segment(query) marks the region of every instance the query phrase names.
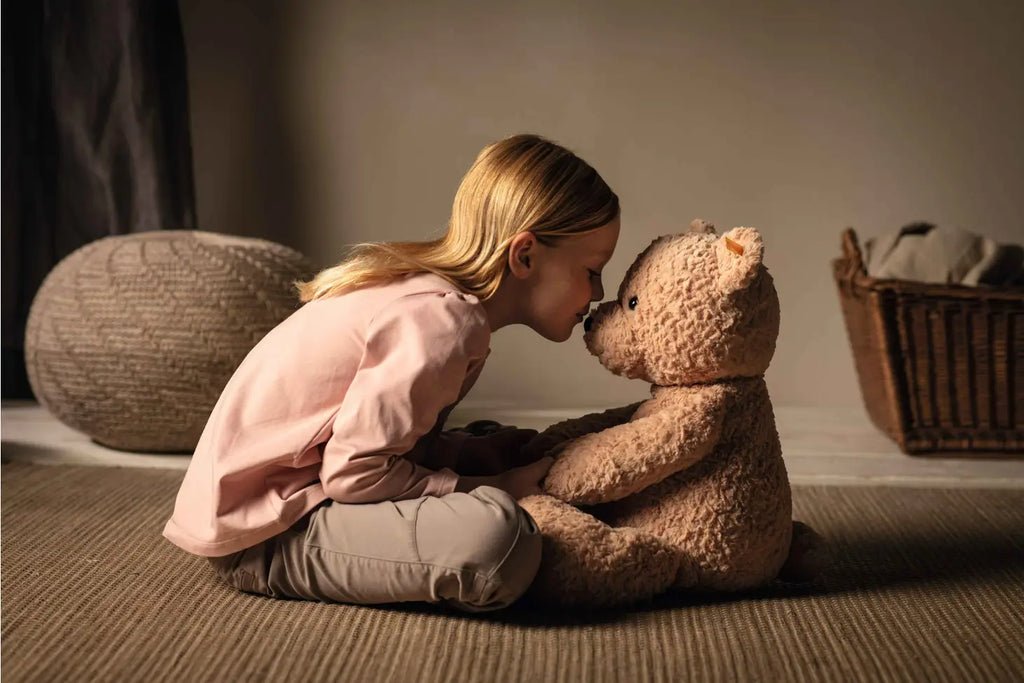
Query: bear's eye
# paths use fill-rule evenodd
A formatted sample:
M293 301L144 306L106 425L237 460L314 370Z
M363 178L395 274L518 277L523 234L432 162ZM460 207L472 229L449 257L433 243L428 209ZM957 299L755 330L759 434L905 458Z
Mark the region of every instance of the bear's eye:
M636 296L632 296L628 302L628 306L630 310L634 310L638 304L638 299Z

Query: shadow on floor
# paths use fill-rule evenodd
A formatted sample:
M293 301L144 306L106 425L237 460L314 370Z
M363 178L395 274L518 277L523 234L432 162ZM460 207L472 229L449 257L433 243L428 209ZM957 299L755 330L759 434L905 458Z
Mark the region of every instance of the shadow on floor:
M758 590L729 594L704 594L672 593L659 596L648 602L624 608L589 609L569 609L537 604L525 598L504 611L476 615L467 613L468 618L524 626L565 626L587 624L609 624L633 619L637 614L711 605L719 605L756 600L785 600L839 597L845 594L906 588L912 586L923 588L956 585L960 590L970 592L972 585L1001 581L1018 584L1024 576L1024 530L994 531L965 538L940 537L933 534L905 534L897 538L858 535L832 540L832 551L836 559L827 574L815 583L799 584L776 582ZM437 608L428 605L404 604L388 608L413 613L437 613Z

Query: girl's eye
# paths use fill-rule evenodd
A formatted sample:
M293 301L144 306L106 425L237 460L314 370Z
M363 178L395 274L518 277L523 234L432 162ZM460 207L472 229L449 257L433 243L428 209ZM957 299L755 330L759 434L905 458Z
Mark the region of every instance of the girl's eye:
M638 304L638 299L636 296L632 296L628 302L628 306L630 310L634 310Z

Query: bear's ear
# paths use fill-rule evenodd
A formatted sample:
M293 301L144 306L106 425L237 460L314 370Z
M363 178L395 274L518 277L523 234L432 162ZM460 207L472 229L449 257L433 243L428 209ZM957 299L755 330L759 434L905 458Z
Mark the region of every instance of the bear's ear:
M699 218L695 218L690 225L690 232L702 234L715 234L715 228L714 224Z
M747 227L737 227L727 232L716 241L715 248L719 271L718 288L724 292L735 291L747 287L756 275L763 258L763 242L756 229Z

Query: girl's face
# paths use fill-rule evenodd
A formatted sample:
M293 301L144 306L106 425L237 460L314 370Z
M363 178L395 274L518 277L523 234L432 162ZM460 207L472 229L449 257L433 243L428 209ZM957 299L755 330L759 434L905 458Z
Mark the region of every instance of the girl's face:
M613 254L620 231L620 221L617 217L612 222L583 235L562 239L553 246L536 245L537 264L529 292L528 325L547 339L558 342L567 340L576 326L584 321L590 311L590 302L603 300L604 293L600 273Z

